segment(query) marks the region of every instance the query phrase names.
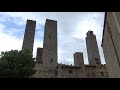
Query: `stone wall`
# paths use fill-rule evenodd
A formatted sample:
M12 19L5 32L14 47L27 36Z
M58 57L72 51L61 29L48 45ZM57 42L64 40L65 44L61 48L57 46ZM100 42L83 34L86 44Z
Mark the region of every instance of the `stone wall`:
M101 64L102 65L92 66L87 65L86 64L85 69L84 73L86 74L84 74L85 78L108 78L108 74L106 68L106 66Z
M64 65L59 65L58 71L59 73L59 78L108 78L108 74L106 69L106 65L104 65L100 64L102 65L93 66L87 65L79 67L65 65L63 66Z
M104 32L103 41L102 45L105 58L106 64L106 65L108 72L110 78L120 78L120 62L119 64L120 60L119 62L120 58L120 32L119 34L118 29L117 27L119 26L117 26L113 16L112 12L108 12L106 18L104 31L102 32Z
M57 73L56 75L57 70L56 69L52 69L43 67L44 66L40 63L36 63L35 71L36 70L37 70L36 73L31 77L38 78L57 78Z

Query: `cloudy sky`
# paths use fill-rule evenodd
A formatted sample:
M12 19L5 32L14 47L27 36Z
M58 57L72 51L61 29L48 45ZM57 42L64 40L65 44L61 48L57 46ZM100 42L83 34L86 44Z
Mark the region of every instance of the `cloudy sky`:
M33 57L36 57L36 53L37 47L43 47L43 43L44 29L45 20L48 19L57 20L58 28L58 62L61 63L61 62L65 64L73 64L73 54L76 52L83 52L84 56L84 60L85 64L88 64L88 59L87 55L86 44L85 40L86 34L88 30L92 30L96 36L98 44L100 54L103 65L105 62L103 52L101 46L103 29L104 17L105 12L0 12L0 52L3 51L7 51L13 49L21 50L22 46L25 29L26 21L28 19L32 20L36 20L36 28L34 46L33 53Z

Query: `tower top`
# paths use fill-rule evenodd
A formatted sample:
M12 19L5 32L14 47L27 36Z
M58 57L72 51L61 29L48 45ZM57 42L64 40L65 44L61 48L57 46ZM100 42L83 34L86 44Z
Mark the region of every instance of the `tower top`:
M86 34L87 36L92 35L93 35L93 31L89 30Z
M29 23L30 26L33 25L36 27L36 21L35 20L31 20L27 19L27 26Z
M33 20L27 19L27 21L35 22L37 21Z
M74 55L77 54L83 54L83 52L75 52Z
M46 19L46 23L47 21L51 21L58 22L56 20Z

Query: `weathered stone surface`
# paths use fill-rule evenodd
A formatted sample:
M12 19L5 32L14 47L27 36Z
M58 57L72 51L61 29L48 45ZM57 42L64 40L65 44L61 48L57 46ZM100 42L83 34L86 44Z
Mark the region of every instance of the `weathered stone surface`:
M74 66L78 66L78 67L85 64L84 63L83 53L79 52L75 52L77 53L74 53Z
M102 46L105 58L106 64L106 65L108 72L110 78L120 78L120 15L119 17L120 13L120 12L107 12L106 21L105 20L105 25L103 33L103 39Z
M89 31L87 32L86 43L87 48L88 58L89 64L92 65L101 64L101 62L98 48L96 37L93 33L93 31Z
M29 50L33 51L34 40L35 32L36 25L36 21L31 20L27 20L27 22L24 36L23 44L22 49L31 49Z
M35 71L36 70L37 70L36 73L31 77L38 78L57 78L58 76L58 74L57 76L55 72L57 72L57 70L56 69L48 68L43 67L43 64L39 63L36 63Z
M43 47L43 51L42 52L42 48L38 48L37 53L37 58L35 69L38 71L31 77L40 78L107 78L108 76L107 69L106 71L106 66L101 64L99 54L96 40L95 35L88 33L91 36L87 37L88 41L87 40L88 45L90 50L89 54L90 58L91 57L89 61L90 61L90 65L86 65L84 64L83 53L77 52L74 55L74 66L70 65L58 64L57 57L57 22L53 20L49 20L47 19L45 24L44 39ZM99 58L99 64L96 64L95 59L95 58ZM92 54L90 54L91 51ZM92 43L89 42L91 41ZM91 50L90 48L92 48ZM92 46L93 44L93 47ZM96 49L98 50L95 50ZM40 63L41 62L43 63Z
M44 37L43 48L43 54L42 58L43 62L43 67L54 68L56 68L57 64L57 58L58 60L57 55L57 21L47 19L45 25Z
M43 48L37 48L37 50L36 61L40 63L43 63L42 58Z

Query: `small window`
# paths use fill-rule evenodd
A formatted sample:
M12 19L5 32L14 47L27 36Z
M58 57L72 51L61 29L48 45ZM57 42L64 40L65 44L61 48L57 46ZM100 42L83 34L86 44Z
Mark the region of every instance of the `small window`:
M90 34L93 34L93 31L90 31Z
M100 64L99 61L99 59L95 59L96 63L96 64Z
M101 76L104 76L104 72L101 72Z
M57 76L58 75L58 71L54 71L54 75Z
M97 61L96 64L99 64Z
M53 59L51 59L51 62L53 62Z
M69 70L69 73L72 73L72 70Z

